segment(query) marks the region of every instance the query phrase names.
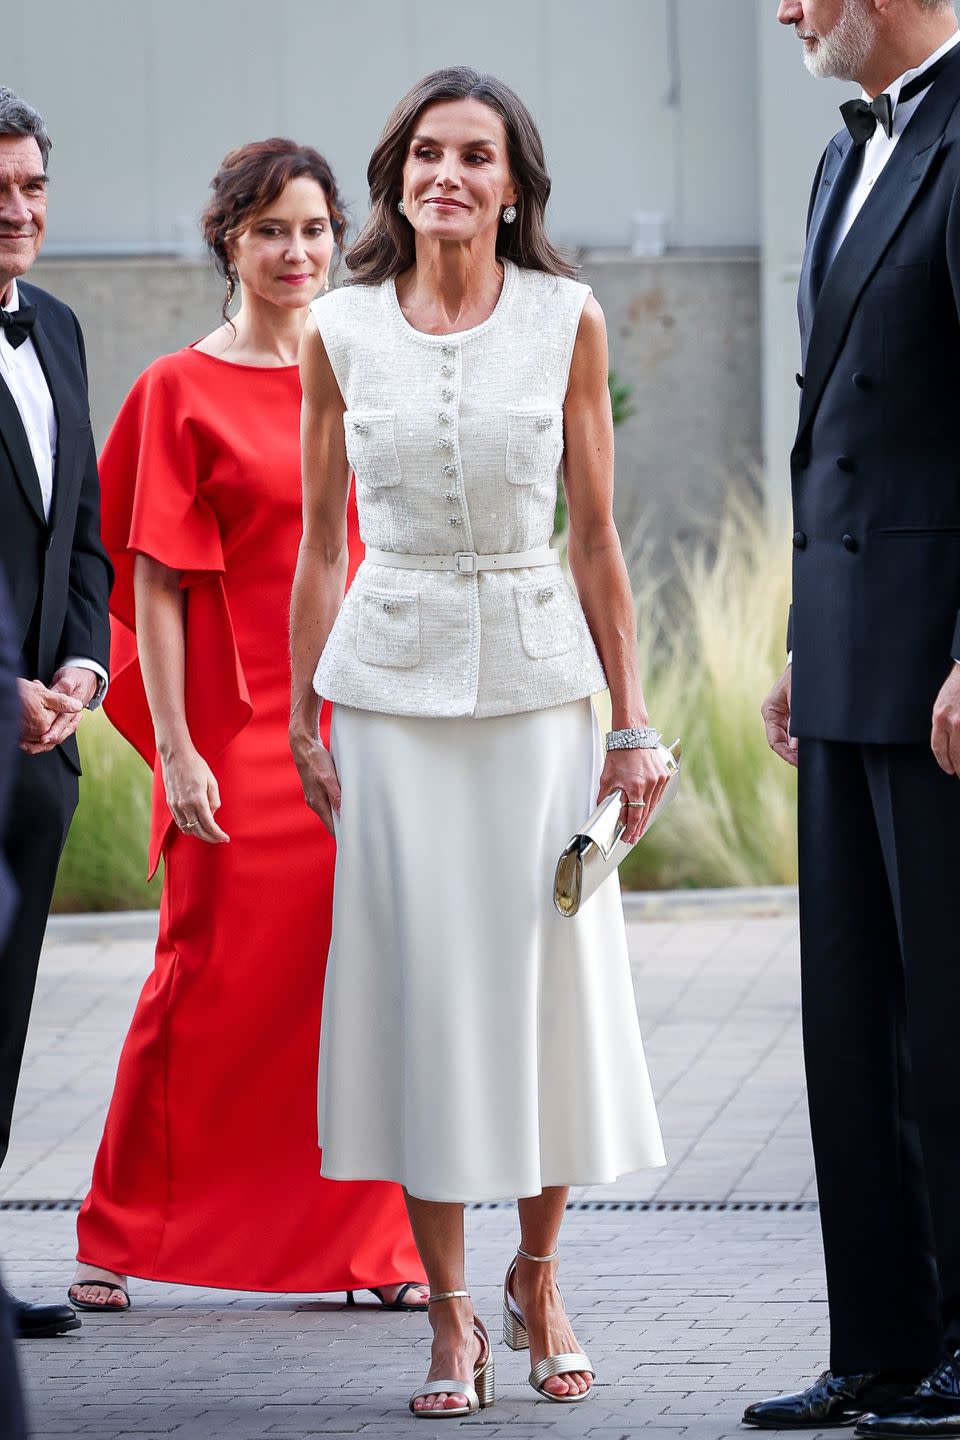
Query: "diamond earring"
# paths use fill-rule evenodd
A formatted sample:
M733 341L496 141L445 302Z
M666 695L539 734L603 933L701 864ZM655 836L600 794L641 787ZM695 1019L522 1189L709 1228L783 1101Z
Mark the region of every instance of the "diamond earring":
M511 204L503 211L502 219L505 224L513 224L517 217L517 209L515 205Z
M401 216L405 216L406 214L404 203L401 198L397 203L397 210Z

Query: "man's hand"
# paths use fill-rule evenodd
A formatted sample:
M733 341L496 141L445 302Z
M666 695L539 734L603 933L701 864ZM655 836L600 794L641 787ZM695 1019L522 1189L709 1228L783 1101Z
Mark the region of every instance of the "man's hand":
M798 762L796 740L790 732L792 665L788 665L761 705L761 713L765 724L767 743L773 751L788 763L796 767Z
M45 686L38 680L30 681L20 678L17 682L21 706L21 735L20 748L28 754L40 754L52 749L61 741L50 736L63 728L65 736L76 729L83 711L83 701L76 695ZM95 682L92 693L97 689Z
M960 663L955 663L939 693L933 711L931 747L939 765L949 775L960 775Z

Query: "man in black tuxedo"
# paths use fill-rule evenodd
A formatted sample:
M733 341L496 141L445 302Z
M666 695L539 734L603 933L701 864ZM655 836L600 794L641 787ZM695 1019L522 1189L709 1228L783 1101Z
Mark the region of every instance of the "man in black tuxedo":
M78 797L79 758L75 734L83 709L99 703L106 688L109 644L108 597L112 571L99 538L99 495L95 452L90 425L83 341L73 312L46 292L20 281L38 255L45 231L49 137L38 113L7 89L0 88L0 563L7 577L20 656L21 748L5 844L6 860L20 895L16 916L0 955L0 1163L5 1154L40 953L59 860ZM15 1319L20 1335L50 1335L74 1328L80 1323L71 1307L15 1303Z
M799 298L803 362L798 433L791 456L795 531L789 666L762 706L771 747L798 767L802 981L805 1056L827 1275L831 1331L830 1370L806 1391L750 1406L743 1419L769 1428L858 1422L856 1435L960 1435L960 786L960 345L960 38L950 0L780 0L779 21L794 27L813 74L858 81L864 94L842 106L844 126L827 147L814 183Z

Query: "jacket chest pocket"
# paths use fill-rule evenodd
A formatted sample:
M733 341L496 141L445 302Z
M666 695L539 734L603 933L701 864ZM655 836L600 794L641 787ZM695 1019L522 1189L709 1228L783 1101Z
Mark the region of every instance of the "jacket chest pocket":
M575 648L578 642L577 628L570 614L563 582L556 580L545 580L516 588L515 595L522 643L525 652L531 659L548 659L564 654Z
M419 596L414 592L366 591L360 597L356 648L359 660L375 665L392 668L411 668L420 663L421 652Z
M347 456L359 482L375 489L388 488L400 484L401 473L395 433L395 412L354 409L344 413L344 422Z
M558 407L547 407L536 410L509 409L507 413L508 431L506 457L506 474L508 481L516 485L531 485L554 481L563 450L563 425L562 410Z

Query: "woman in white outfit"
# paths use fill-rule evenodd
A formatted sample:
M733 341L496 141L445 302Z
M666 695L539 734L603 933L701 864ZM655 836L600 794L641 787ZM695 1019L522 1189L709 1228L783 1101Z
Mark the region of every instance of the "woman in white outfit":
M637 672L631 590L612 517L613 447L603 312L546 237L542 220L550 186L537 127L520 98L495 78L457 67L427 76L395 107L369 165L372 215L348 258L352 282L314 303L302 349L304 534L292 600L292 745L308 803L338 838L332 938L325 984L318 1115L325 1177L400 1181L431 1288L432 1368L410 1405L416 1416L461 1416L494 1399L490 1341L464 1286L463 1202L519 1197L521 1245L504 1282L505 1340L532 1353L531 1384L549 1400L578 1401L588 1395L595 1371L577 1343L555 1280L557 1242L569 1186L601 1183L664 1160L631 986L618 884L607 882L571 921L553 911L552 880L557 854L600 796L623 790L628 839L636 838L667 777L655 753ZM561 455L570 516L569 557L579 602L549 549ZM366 558L345 600L346 505L353 468ZM604 761L590 696L609 685L617 736ZM329 754L316 739L321 701L335 702ZM357 1034L368 1040L363 1067L354 1063Z

